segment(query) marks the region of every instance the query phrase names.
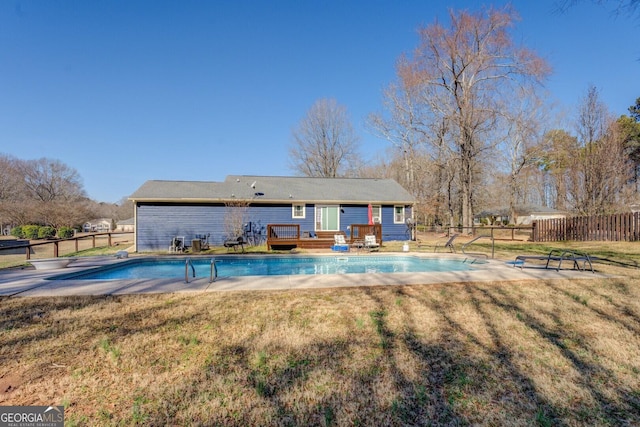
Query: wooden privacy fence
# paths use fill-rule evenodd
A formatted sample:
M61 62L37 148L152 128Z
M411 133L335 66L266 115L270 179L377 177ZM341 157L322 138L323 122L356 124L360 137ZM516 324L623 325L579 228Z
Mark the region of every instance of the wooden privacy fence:
M630 213L552 219L533 221L532 240L536 242L570 241L640 241L640 213Z

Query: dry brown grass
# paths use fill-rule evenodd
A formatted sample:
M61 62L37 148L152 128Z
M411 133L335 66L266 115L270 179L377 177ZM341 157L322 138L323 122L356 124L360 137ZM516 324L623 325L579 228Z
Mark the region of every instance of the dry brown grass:
M314 290L210 293L61 298L11 298L0 301L0 376L3 382L0 405L65 404L68 425L486 425L640 425L640 281L632 276L637 270L620 270L626 277L582 281L461 284Z

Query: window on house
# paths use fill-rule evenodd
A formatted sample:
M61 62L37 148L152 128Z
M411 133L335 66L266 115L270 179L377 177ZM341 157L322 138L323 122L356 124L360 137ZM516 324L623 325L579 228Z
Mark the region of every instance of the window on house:
M293 205L292 206L292 218L305 218L306 216L305 205L303 204L295 204Z
M405 223L405 210L404 206L394 206L394 223L396 224Z
M379 205L372 205L372 212L373 222L376 224L381 224L382 214L382 207Z
M338 205L318 205L315 210L316 212L316 231L339 231L339 215L340 209Z

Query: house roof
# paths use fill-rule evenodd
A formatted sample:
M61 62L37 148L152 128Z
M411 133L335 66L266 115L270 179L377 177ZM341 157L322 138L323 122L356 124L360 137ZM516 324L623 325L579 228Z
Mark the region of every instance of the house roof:
M93 219L85 222L85 224L89 223L92 224L103 223L107 223L111 224L112 219L110 218L95 218Z
M562 211L552 208L540 205L522 205L520 206L516 206L515 210L518 215L535 215L533 214L542 215L551 215L566 214L566 212Z
M150 180L146 182L128 198L132 200L145 202L226 202L236 200L254 203L292 203L296 202L339 203L350 202L354 203L411 204L415 199L393 179L347 178L323 178L230 175L222 182Z

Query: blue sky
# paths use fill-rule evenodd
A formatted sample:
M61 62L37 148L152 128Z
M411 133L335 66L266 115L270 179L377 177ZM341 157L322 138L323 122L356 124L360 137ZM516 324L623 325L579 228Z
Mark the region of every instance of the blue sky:
M410 52L417 44L416 29L438 20L446 22L448 8L476 10L485 4L504 5L502 1L320 1L194 1L78 0L36 1L4 0L0 2L0 152L22 159L56 158L79 171L89 196L97 201L116 202L132 193L147 179L222 181L227 174L292 175L288 159L291 131L319 98L334 98L348 109L366 159L382 156L388 145L366 131L365 116L381 109L381 91L395 79L395 62L403 52ZM614 16L609 8L584 0L563 14L556 11L556 0L518 0L511 2L522 18L513 32L515 40L531 48L549 61L554 71L546 86L559 111L569 118L590 84L595 86L613 114L624 114L640 95L640 47L636 41L640 18Z

